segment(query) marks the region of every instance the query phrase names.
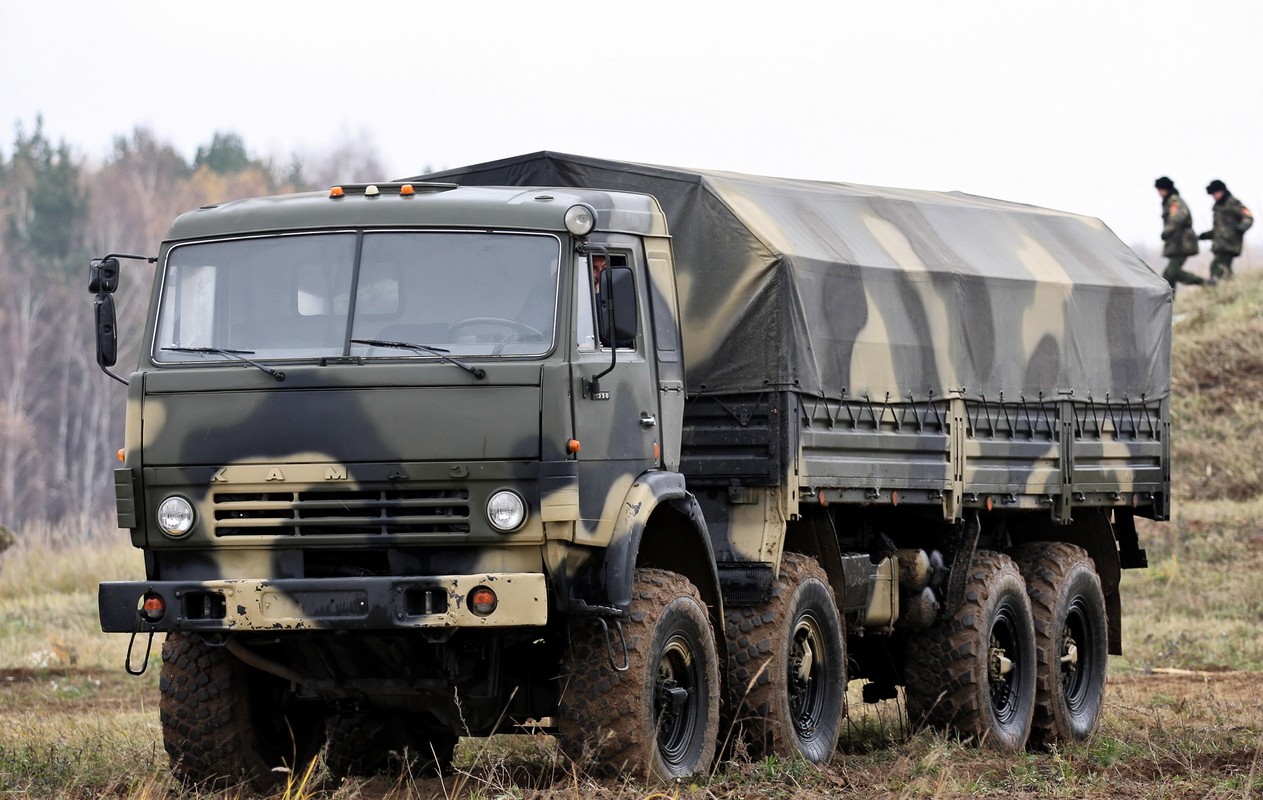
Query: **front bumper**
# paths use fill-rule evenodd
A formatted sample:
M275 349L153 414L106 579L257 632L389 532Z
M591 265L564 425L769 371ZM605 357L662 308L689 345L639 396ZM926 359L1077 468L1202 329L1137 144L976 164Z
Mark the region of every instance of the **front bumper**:
M307 579L116 582L100 583L98 598L101 627L105 632L189 631L198 632L309 630L372 630L469 627L543 626L547 621L547 592L545 576L537 573L482 573L471 575ZM469 596L479 587L491 588L498 601L493 611L482 615L470 609ZM160 598L165 610L160 618L148 621L138 610L150 596Z

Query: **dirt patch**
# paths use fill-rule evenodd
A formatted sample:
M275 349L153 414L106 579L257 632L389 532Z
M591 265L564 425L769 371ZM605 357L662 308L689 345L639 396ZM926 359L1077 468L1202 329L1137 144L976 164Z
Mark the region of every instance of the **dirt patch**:
M1111 674L1107 687L1107 705L1145 706L1162 697L1180 698L1192 702L1214 701L1228 708L1238 708L1242 713L1239 723L1263 726L1263 711L1258 707L1260 686L1263 677L1260 673L1226 670L1186 670L1163 669L1137 673Z
M132 677L120 671L93 669L59 668L40 669L24 668L1 668L0 673L0 704L5 710L0 720L10 715L47 714L96 714L143 708L157 708L158 696L155 681Z

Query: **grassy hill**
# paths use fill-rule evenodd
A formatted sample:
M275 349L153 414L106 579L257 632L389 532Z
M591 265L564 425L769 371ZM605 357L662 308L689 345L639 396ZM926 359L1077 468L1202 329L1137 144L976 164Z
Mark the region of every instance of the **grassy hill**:
M1206 671L1263 670L1263 635L1258 624L1263 615L1263 271L1251 271L1213 289L1178 291L1173 336L1173 397L1172 401L1173 509L1170 523L1143 525L1142 544L1149 552L1150 569L1123 574L1124 656L1113 661L1111 670L1185 669Z
M1227 499L1245 501L1263 497L1263 270L1244 273L1231 282L1206 290L1181 290L1176 297L1176 323L1173 330L1173 496L1182 501Z

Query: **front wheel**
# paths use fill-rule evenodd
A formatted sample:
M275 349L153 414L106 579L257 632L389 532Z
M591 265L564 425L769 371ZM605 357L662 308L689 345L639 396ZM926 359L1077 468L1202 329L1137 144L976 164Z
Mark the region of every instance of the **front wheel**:
M787 552L769 602L755 607L733 608L727 613L729 707L732 726L743 733L750 753L755 758L772 755L803 758L817 764L827 763L833 755L845 714L846 664L842 624L826 573L814 558Z
M954 615L909 638L905 654L906 702L911 722L953 732L981 744L1007 750L1023 750L1030 735L1035 704L1037 665L1036 661L1034 623L1024 581L1016 564L1007 555L980 549L970 563L964 603Z
M290 703L288 684L245 665L222 646L210 646L197 634L169 633L163 646L160 682L160 716L165 748L170 756L172 773L188 786L223 787L246 781L259 791L269 791L282 781L285 769L300 772L317 755L325 735L324 717Z
M1035 543L1018 547L1013 554L1026 580L1034 617L1037 659L1037 702L1030 744L1038 746L1086 739L1095 729L1103 707L1107 662L1107 627L1104 595L1092 560L1081 547L1065 543Z
M660 569L638 569L635 574L632 603L623 627L628 669L615 671L610 658L622 665L623 651L616 633L608 639L600 626L587 619L572 624L567 662L567 681L559 706L559 739L566 755L600 773L634 772L652 780L667 781L706 772L716 751L719 714L718 658L713 632L698 591L684 576Z

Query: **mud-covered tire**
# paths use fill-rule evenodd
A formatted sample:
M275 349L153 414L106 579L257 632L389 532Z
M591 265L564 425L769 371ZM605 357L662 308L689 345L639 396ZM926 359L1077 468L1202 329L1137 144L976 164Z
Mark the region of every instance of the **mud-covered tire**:
M1082 548L1068 543L1033 543L1018 547L1012 553L1025 579L1033 612L1037 660L1036 705L1030 743L1034 747L1086 739L1094 732L1103 707L1108 655L1108 633L1104 594L1093 561Z
M954 615L910 636L905 652L906 705L911 723L950 732L983 745L1004 750L1023 750L1030 734L1035 704L1036 663L1034 626L1025 584L1017 565L1005 554L980 549L970 563L963 605Z
M750 756L757 758L773 755L789 758L800 757L817 764L828 763L835 750L846 708L846 664L844 631L827 575L814 558L786 552L769 602L755 607L732 608L727 611L728 681L729 700L724 715L724 729L742 735Z
M623 651L613 625L608 640L599 622L581 619L571 624L563 691L559 705L559 741L564 752L579 765L597 774L630 773L651 781L667 781L707 772L715 755L718 735L720 696L719 668L714 635L698 590L682 575L659 569L636 569L629 618L622 623L628 669L620 673L613 668L610 654L622 666Z
M437 731L410 721L400 713L364 711L335 714L329 719L327 740L325 748L325 762L330 774L337 778L352 777L364 778L394 772L416 775L444 775L450 773L454 751L458 738L454 733Z
M160 716L165 749L169 755L173 774L188 786L215 788L247 783L262 792L282 783L285 773L272 771L279 766L300 771L316 756L324 739L323 721L304 714L286 714L272 690L275 681L250 669L222 647L210 647L197 634L169 633L163 646L160 685Z

